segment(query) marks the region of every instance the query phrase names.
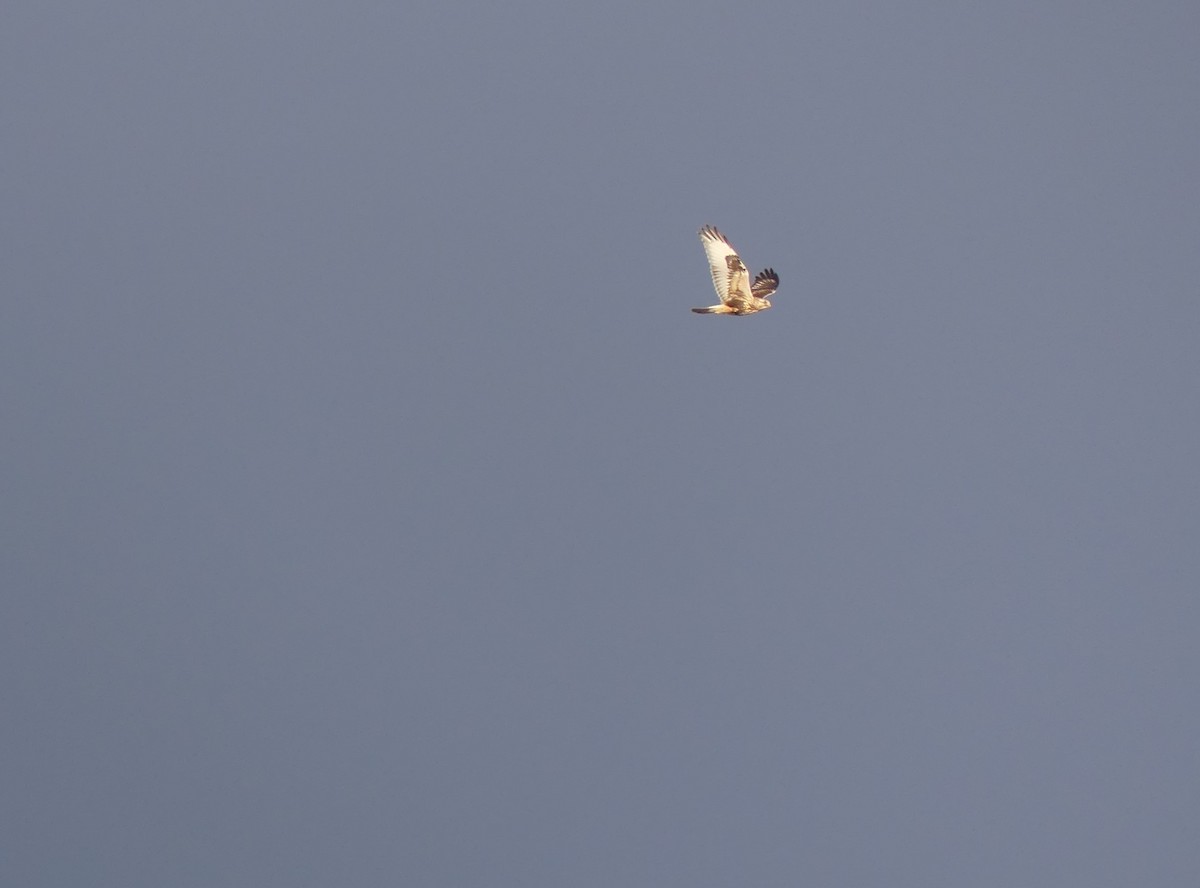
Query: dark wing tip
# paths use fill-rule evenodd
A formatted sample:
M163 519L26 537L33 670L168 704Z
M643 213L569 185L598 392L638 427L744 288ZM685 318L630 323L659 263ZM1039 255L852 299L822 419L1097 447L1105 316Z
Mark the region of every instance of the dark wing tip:
M751 293L762 298L766 298L775 293L779 284L779 278L773 269L767 268L757 274L751 287Z

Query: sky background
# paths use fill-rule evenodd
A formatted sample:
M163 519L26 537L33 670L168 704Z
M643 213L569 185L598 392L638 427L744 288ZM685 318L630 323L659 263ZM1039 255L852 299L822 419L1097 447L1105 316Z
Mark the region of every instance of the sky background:
M0 226L3 592L0 596L0 882L16 886L846 886L1018 888L1195 884L1200 868L1200 11L1195 2L627 2L8 2L0 12ZM743 319L691 315L714 299L697 228L719 225L755 271L770 264L783 280L772 311Z

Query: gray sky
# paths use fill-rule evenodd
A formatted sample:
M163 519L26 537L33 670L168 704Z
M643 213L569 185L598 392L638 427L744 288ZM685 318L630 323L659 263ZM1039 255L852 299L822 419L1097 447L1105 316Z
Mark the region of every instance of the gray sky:
M4 428L0 882L24 886L984 886L1189 885L1200 871L1200 409L1200 13L1195 3L556 3L37 3L14 0L0 14L3 121L0 379ZM717 224L755 270L772 265L783 279L772 312L737 320L688 313L714 301L697 228Z

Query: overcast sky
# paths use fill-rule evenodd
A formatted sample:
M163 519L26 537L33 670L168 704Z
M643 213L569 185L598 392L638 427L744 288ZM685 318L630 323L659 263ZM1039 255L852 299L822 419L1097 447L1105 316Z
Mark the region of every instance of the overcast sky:
M16 886L411 886L549 888L800 886L1047 888L1195 885L1200 862L1200 12L1195 2L551 2L7 2L0 13L0 225L3 592L0 596L0 883ZM782 278L772 311L741 319L690 314L715 301L697 229L717 224L754 271L772 265Z

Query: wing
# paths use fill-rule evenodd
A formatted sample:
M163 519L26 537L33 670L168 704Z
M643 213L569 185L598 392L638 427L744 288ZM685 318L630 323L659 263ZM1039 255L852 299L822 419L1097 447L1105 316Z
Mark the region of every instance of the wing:
M752 285L751 290L754 297L764 299L769 297L776 292L779 282L779 278L773 269L767 268L757 275Z
M716 228L707 225L700 230L699 234L707 256L715 289L722 302L728 304L732 301L748 299L751 291L748 271L741 259L725 237Z

